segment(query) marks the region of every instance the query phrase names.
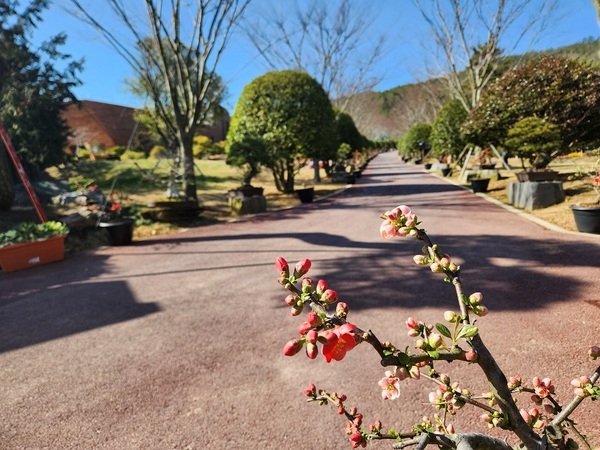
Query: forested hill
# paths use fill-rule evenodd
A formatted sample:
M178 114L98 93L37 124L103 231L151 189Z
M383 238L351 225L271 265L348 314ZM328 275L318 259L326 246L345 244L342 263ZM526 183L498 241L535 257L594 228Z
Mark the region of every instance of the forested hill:
M360 131L371 139L398 139L412 124L420 122L432 122L437 112L446 99L445 82L439 79L419 83L403 85L381 92L366 92L353 97L350 103L350 111ZM532 52L522 55L504 57L499 66L498 71L499 75L522 60L547 55L561 55L573 58L579 58L587 60L594 64L600 64L600 39L587 38L581 42L559 48L536 52Z

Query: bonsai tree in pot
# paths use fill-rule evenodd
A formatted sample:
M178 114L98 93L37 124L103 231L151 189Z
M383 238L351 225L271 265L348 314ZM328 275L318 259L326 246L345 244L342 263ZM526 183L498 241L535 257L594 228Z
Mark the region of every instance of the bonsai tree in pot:
M261 167L265 162L267 157L265 145L262 139L256 137L244 136L242 140L228 143L227 148L227 155L226 164L242 169L242 185L233 191L241 192L243 196L262 195L263 189L252 186L252 180L260 173Z
M531 171L540 170L545 169L555 156L561 151L562 143L560 130L558 126L549 121L534 116L530 116L520 120L508 130L507 137L504 143L507 148L521 158L523 167L525 169L524 159L528 159Z

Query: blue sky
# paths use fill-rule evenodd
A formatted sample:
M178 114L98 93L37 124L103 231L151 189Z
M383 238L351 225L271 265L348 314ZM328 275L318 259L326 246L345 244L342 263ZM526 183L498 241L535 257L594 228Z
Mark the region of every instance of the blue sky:
M61 7L65 0L55 0L50 9L43 13L44 21L37 30L34 41L38 42L62 31L69 36L63 51L78 59L85 58L85 69L80 75L83 85L75 89L75 93L80 100L92 100L134 107L143 105L143 100L127 92L123 79L134 76L129 67L116 52L100 36L97 32L66 13ZM378 63L377 71L382 75L382 81L375 89L379 91L422 80L425 76L423 68L432 62L423 46L424 39L427 35L427 29L410 0L352 0L376 6L373 12L373 36L383 30L387 37L386 57ZM600 37L600 29L591 0L559 0L560 9L551 25L531 49L540 50L558 47L577 42L589 37L596 38ZM219 74L224 78L228 88L228 96L224 105L231 113L244 86L267 70L250 45L240 36L234 36L218 69ZM268 7L269 0L255 0L254 8ZM294 0L278 0L293 5ZM522 47L516 49L516 53L529 49ZM100 0L94 0L96 7ZM101 8L98 13L102 19ZM367 32L365 39L370 39Z

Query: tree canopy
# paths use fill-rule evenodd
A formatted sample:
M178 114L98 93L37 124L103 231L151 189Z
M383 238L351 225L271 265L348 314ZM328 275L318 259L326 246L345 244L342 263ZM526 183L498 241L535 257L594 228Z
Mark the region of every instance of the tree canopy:
M488 90L483 94L481 104L470 113L463 126L463 131L468 142L482 146L492 143L498 144L505 141L509 129L522 119L534 116L558 126L564 146L563 151L584 147L600 139L600 71L590 66L572 59L558 56L552 56L530 61L508 72L489 86Z
M263 144L264 153L260 157L261 162L272 171L277 189L282 192L291 193L294 189L294 178L298 170L310 159L329 159L335 155L338 143L336 134L334 113L330 100L321 85L307 73L290 70L266 73L254 80L245 87L234 110L228 135L229 145L246 142L250 139L259 139Z
M199 126L207 121L222 95L221 81L217 75L217 67L234 28L242 16L250 0L219 0L188 2L180 0L165 2L154 0L143 0L148 20L139 20L136 12L132 12L132 2L121 0L106 0L102 7L113 16L104 23L100 23L90 7L81 0L69 0L83 21L95 28L124 59L131 67L140 80L140 86L149 94L152 108L151 112L168 133L176 138L177 149L182 159L185 197L197 200L197 192L193 148L193 140ZM117 24L129 35L129 39L120 39Z
M446 103L439 112L432 126L431 130L430 141L433 153L439 157L448 154L454 156L458 156L463 149L465 144L460 133L460 129L467 115L467 113L462 104L457 98Z
M48 7L49 0L33 0L21 10L17 1L0 2L0 120L4 123L12 143L30 177L34 177L44 168L64 161L64 150L66 146L69 129L60 115L69 100L76 100L71 89L80 84L76 74L82 69L82 61L72 61L69 55L61 54L60 47L66 42L66 37L63 33L53 37L43 43L40 48L33 48L29 38L42 19L42 11ZM8 209L12 204L12 193L7 165L0 162L0 176L3 180L0 186L0 209ZM65 68L61 71L55 68L57 61ZM4 157L0 161L7 161Z

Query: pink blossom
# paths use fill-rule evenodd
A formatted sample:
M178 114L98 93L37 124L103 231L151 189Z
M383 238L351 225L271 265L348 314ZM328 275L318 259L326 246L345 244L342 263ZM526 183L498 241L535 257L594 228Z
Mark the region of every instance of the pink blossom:
M400 395L399 388L400 379L396 377L392 371L385 371L385 377L378 382L379 386L383 389L381 393L383 400L393 400L397 399Z
M554 393L554 387L551 382L550 378L545 378L541 381L538 377L534 377L532 381L535 388L535 392L537 396L538 396L542 399L548 397L549 395Z
M355 347L356 341L354 333L355 325L347 323L335 328L333 331L334 335L330 341L323 346L322 353L328 363L333 359L339 361L345 357L346 353Z
M395 225L388 219L387 219L381 224L380 229L380 235L385 239L389 239L397 235L397 230Z
M408 328L413 329L418 328L416 327L420 324L419 323L415 318L411 317L410 317L406 320L406 324Z

